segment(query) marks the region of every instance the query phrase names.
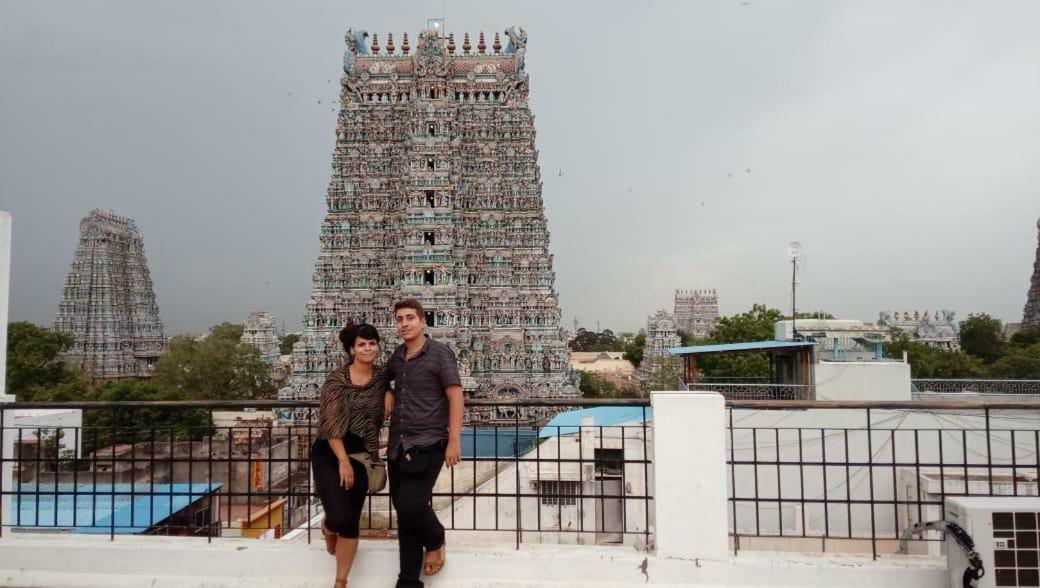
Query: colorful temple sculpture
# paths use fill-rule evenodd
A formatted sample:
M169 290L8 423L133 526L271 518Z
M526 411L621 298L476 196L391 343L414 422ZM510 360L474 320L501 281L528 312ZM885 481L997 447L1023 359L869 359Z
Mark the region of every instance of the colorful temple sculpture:
M132 219L96 209L80 222L80 236L70 270L65 281L54 324L54 331L72 334L76 341L66 355L66 361L82 369L94 380L151 377L155 362L166 352L166 343L141 235Z
M264 311L254 310L249 315L245 323L240 343L253 346L260 351L261 358L269 367L269 376L276 385L286 379L280 356L280 345L276 330L276 321L271 315Z
M878 326L902 330L914 341L919 341L930 347L951 351L955 351L960 348L959 337L959 327L955 319L956 313L951 310L943 310L932 313L926 310L922 313L917 311L912 312L906 311L883 311L879 313Z
M475 48L467 32L459 47L454 35L444 36L439 29L420 32L413 50L406 33L398 49L389 34L385 47L364 31L348 30L331 178L326 196L327 212L320 233L320 251L313 276L313 290L304 314L304 333L292 352L292 374L280 397L314 399L326 373L344 360L335 334L347 323L365 321L381 329L389 353L396 340L391 305L401 298L418 298L426 308L430 335L449 344L457 356L467 397L496 399L575 398L580 395L570 362L557 296L538 166L533 115L528 105L529 80L525 70L526 32L516 27L505 30L505 48L498 32L489 47L482 32ZM472 407L467 417L480 421L516 418L513 407ZM525 408L523 419L543 419L549 412Z
M714 329L715 323L718 318L718 299L717 292L713 289L700 289L696 290L676 290L674 304L674 316L678 329L698 338L708 337Z
M676 319L663 309L648 317L645 335L645 343L642 360L638 372L639 378L644 387L649 385L657 379L660 371L664 368L666 363L675 359L666 352L670 348L677 347L681 344Z
M1040 219L1037 223L1038 233L1038 243L1034 265L1034 269L1024 311L1022 328L1040 328Z

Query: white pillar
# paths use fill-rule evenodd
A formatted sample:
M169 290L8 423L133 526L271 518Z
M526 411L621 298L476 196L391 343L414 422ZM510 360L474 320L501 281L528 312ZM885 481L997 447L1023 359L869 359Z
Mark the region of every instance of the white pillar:
M709 392L651 392L654 438L653 455L656 552L659 557L686 559L725 560L729 558L728 533L725 434L725 402L720 394Z
M12 218L9 212L0 211L0 403L15 401L14 397L6 395L6 373L7 339L10 275L11 232ZM14 438L9 427L13 420L12 411L3 411L0 426L3 430L2 441L0 445L0 455L4 458L0 469L0 487L7 492L13 488L13 465L10 460L14 458ZM0 501L0 533L9 521L11 502L9 495L3 495Z

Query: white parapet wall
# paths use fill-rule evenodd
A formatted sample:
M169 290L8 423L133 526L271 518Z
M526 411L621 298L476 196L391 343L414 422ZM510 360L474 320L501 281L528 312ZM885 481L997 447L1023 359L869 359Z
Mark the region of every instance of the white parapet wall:
M0 211L0 403L12 402L14 398L6 394L7 328L9 317L10 267L11 252L12 218L9 212ZM14 438L10 435L5 435L0 446L0 455L3 459L0 469L0 487L11 488L13 468L12 460L14 455ZM0 499L0 527L5 524L11 508L11 497L5 493ZM0 426L5 429L10 425L11 417L10 411L3 411Z
M823 361L815 365L815 387L817 400L844 401L862 400L879 401L911 401L911 372L909 363L898 361L833 362Z

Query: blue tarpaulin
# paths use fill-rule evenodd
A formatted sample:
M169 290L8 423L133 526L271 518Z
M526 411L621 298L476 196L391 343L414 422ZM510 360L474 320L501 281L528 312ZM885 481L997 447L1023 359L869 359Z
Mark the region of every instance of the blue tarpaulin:
M584 417L593 417L592 426L615 426L639 423L645 420L650 420L652 416L651 408L636 406L605 406L558 413L550 422L539 430L539 437L543 438L576 433L581 425Z
M196 501L218 490L223 485L219 483L173 484L61 484L56 487L52 484L22 483L13 498L11 523L14 527L60 529L80 533L131 533L140 533L157 524Z

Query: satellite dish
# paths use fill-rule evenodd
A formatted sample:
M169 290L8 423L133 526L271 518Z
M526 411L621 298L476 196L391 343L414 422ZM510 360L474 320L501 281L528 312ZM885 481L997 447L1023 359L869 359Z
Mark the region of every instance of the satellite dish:
M796 260L800 259L802 255L802 247L799 242L795 241L790 243L787 248L787 254L791 259Z

